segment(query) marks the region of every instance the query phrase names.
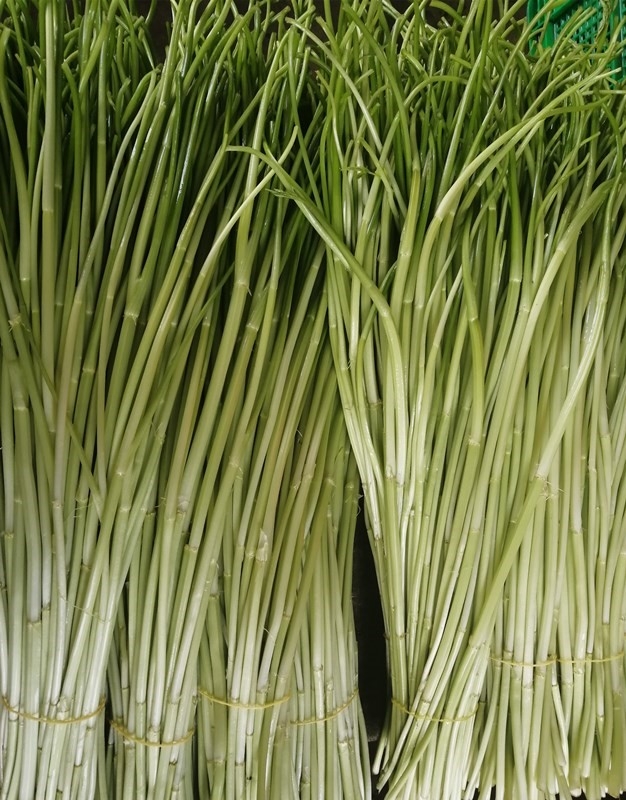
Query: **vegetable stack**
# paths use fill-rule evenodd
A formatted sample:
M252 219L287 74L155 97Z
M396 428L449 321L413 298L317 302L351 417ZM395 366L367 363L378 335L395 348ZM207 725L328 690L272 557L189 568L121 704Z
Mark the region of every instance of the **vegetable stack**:
M476 0L461 12L434 2L398 11L383 0L326 4L181 0L173 3L163 59L151 47L152 3L146 19L131 0L0 0L0 798L369 798L372 792L352 608L352 555L361 493L387 635L388 711L373 769L390 798L549 798L581 793L593 799L626 790L625 622L626 275L626 103L612 71L619 37L588 51L562 37L551 51L529 43L532 29L518 19L523 6Z

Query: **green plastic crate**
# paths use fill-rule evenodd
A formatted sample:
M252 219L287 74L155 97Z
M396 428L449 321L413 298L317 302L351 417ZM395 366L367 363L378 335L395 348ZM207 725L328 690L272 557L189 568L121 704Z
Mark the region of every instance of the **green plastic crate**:
M610 5L599 0L567 0L550 11L548 21L544 28L545 18L540 18L537 24L538 30L543 32L541 45L548 47L553 45L563 28L574 15L581 10L592 9L593 13L585 22L579 25L572 31L571 38L578 43L592 47L596 42L603 21L608 14L608 23L607 38L611 36L626 16L626 0L616 0ZM527 7L527 19L531 22L546 4L545 0L528 0ZM620 69L620 78L626 77L626 52L622 52L613 67ZM620 33L621 41L626 42L626 26L622 26Z

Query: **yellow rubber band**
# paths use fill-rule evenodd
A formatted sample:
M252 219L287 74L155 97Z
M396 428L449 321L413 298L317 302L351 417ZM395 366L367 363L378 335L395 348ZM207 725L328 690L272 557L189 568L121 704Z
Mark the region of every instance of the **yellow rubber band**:
M531 668L546 667L556 663L559 660L555 658L551 658L544 661L532 662L528 662L512 660L490 655L489 658L492 662L509 666L527 668Z
M235 709L252 710L263 710L276 707L289 701L290 695L265 703L253 703L249 704L236 701L227 700L214 695L201 688L197 688L198 694L213 703Z
M337 717L351 705L358 695L358 689L356 689L347 700L341 705L325 716L321 717L313 717L302 720L294 720L291 724L295 726L305 726L320 723L324 723Z
M49 725L63 725L76 724L87 721L99 715L105 707L107 699L103 699L96 710L82 716L63 719L54 718L41 715L30 714L10 705L6 697L1 695L0 699L2 704L9 713L14 714L18 717L27 720Z
M164 748L182 745L191 739L195 732L194 728L184 736L179 739L166 742L155 742L136 736L121 724L113 720L109 720L109 723L114 730L119 733L122 738L135 744L157 748Z
M475 717L478 711L478 707L468 714L458 717L439 717L417 713L408 708L398 700L392 698L391 703L405 714L418 720L440 723L444 723L453 724L468 721Z
M625 653L622 651L619 653L604 657L587 656L582 658L565 659L554 657L544 661L532 662L517 661L512 659L507 659L490 655L489 658L492 662L515 667L530 668L546 667L553 664L572 665L590 663L599 664L606 663L624 658Z
M600 664L622 659L624 658L624 651L609 656L598 658L600 657L587 656L582 659L557 659L557 663L562 664L569 664L573 665L581 663L596 663Z

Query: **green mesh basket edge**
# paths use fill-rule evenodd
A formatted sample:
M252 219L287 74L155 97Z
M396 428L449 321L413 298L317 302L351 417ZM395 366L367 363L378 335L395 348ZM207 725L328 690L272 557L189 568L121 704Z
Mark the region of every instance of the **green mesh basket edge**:
M549 47L554 44L561 30L567 22L578 10L592 8L597 12L590 20L575 29L572 38L582 44L593 45L599 29L599 22L605 13L606 5L602 0L567 0L548 11L549 17L546 25L544 17L540 17L536 23L538 34L542 32L541 44L545 47ZM609 21L609 36L626 16L626 0L613 0ZM546 4L546 0L528 0L527 7L527 19L531 23ZM620 69L622 78L626 77L626 50L616 62L615 67ZM620 34L621 41L626 41L626 26L622 26Z

